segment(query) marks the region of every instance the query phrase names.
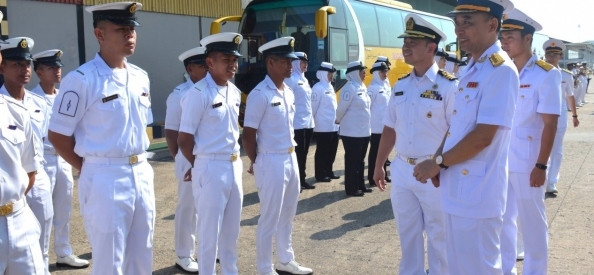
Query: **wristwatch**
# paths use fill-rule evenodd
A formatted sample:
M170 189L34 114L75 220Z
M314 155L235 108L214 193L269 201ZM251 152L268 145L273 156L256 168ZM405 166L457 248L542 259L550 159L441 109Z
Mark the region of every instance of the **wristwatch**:
M438 166L444 169L448 169L450 167L443 164L443 157L442 155L438 155L435 157L435 161Z

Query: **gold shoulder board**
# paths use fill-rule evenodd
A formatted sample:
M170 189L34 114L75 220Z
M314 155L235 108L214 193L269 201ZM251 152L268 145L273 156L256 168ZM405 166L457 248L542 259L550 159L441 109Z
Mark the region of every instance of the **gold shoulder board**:
M543 60L540 60L540 59L536 61L536 64L543 69L548 72L549 71L554 68L554 66L550 64Z
M440 69L439 71L438 69L438 74L443 77L451 81L453 81L457 79L455 76L446 71L442 69Z
M410 74L410 73L398 79L399 80L401 80L406 78L411 75Z
M567 69L564 68L561 70L569 74L573 75L573 73Z
M504 59L497 53L493 53L489 58L490 61L494 67L497 67L504 63Z

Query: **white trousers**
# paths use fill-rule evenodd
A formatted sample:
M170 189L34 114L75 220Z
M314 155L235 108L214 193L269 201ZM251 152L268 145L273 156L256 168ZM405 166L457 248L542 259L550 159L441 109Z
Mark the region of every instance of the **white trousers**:
M93 265L91 273L95 275L112 274L136 274L143 275L152 273L152 252L155 215L154 178L153 169L146 160L133 165L125 164L107 164L89 163L84 161L78 185L80 206L88 238L92 248Z
M175 212L175 217L174 221L175 229L175 234L174 238L176 255L179 257L193 257L195 253L196 236L197 228L197 214L194 201L192 182L184 181L183 179L186 172L192 167L189 161L185 158L181 152L176 153L174 168L178 184L178 200Z
M498 275L502 274L501 266L500 237L502 222L502 217L484 218L469 218L446 214L446 242L449 273L459 275Z
M546 188L544 185L538 188L530 187L529 179L530 173L516 173L510 172L509 177L509 184L506 211L503 218L503 227L501 237L501 245L503 268L503 274L517 274L516 268L517 228L516 220L520 220L521 226L525 256L522 274L547 274L548 258L548 227L544 201L544 195Z
M287 263L295 259L294 252L292 246L292 227L294 218L296 214L299 192L299 173L297 161L295 153L287 154L275 154L259 153L254 164L254 176L260 202L260 215L258 222L256 233L256 250L257 268L259 275L273 271L273 237L276 237L276 252L278 262Z
M557 183L559 179L560 175L560 169L562 161L563 153L563 144L564 136L566 132L567 128L565 127L558 127L556 133L554 142L549 160L548 166L547 177L547 185L553 185ZM564 121L559 121L559 124L564 123L565 125L568 124Z
M413 176L414 165L411 165L397 157L391 164L393 186L391 190L391 199L393 212L395 217L401 244L402 257L399 268L399 275L425 275L425 239L423 233L427 233L428 266L431 274L448 274L445 238L445 214L442 209L440 189L434 187L431 183L423 184L419 183Z
M73 184L72 167L61 157L55 154L51 154L45 153L44 157L46 161L44 168L49 178L52 188L53 219L54 235L54 251L58 257L65 257L74 253L71 246L69 237L70 229L70 221L72 209L72 194Z
M51 185L48 176L43 168L41 168L36 172L34 185L26 196L27 202L38 221L40 225L41 229L39 241L46 270L45 273L49 275L49 249L53 215L54 215L51 190Z
M220 261L221 274L238 274L237 260L238 256L238 241L240 228L242 204L243 200L242 177L243 165L241 159L232 162L228 160L216 160L204 158L197 156L192 173L193 177L192 182L196 207L198 211L198 234L200 241L198 247L199 274L216 275L216 264L217 254Z
M29 207L25 205L24 207L12 214L5 216L0 216L0 274L9 275L15 275L32 274L39 275L46 274L47 270L43 259L39 241L40 235L40 227L36 218Z

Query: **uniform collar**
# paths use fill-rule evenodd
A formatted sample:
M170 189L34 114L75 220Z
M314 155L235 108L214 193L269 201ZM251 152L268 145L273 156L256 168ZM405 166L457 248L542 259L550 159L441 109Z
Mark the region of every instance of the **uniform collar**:
M497 41L493 44L478 58L473 57L471 61L467 66L468 68L475 69L479 69L486 64L490 64L490 62L489 57L493 54L502 51L501 45L500 41Z
M439 68L436 62L434 62L432 66L429 68L425 74L426 77L433 83L437 82L436 81L437 76Z
M99 74L100 75L104 76L105 75L109 75L113 73L113 69L107 65L105 61L103 59L99 54L100 53L96 53L96 55L94 59L95 64ZM126 69L130 68L128 66L127 59L124 59L125 67Z
M267 86L271 89L275 90L276 91L280 94L280 92L279 90L271 79L267 74L264 80L266 85ZM287 89L287 85L286 85L283 80L283 91L286 91Z
M4 95L5 97L6 98L14 102L19 102L19 101L11 96L4 85L2 85L2 86L0 89L0 94ZM24 94L22 102L19 103L24 104L24 102L30 100L31 96L31 92L26 89L25 90L25 94Z
M536 55L532 55L532 57L527 61L525 65L522 69L522 71L527 71L531 70L535 67L536 63L537 59L538 60ZM521 75L521 72L520 73Z

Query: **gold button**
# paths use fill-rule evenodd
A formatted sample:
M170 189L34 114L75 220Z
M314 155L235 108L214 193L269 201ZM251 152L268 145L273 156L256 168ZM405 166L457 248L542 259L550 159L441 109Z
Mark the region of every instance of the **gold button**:
M469 100L469 95L466 95L465 98L467 100Z
M238 155L236 154L232 154L230 159L232 163L233 162L236 161L238 159Z
M136 155L132 156L130 156L129 159L129 164L134 164L138 163L138 156Z
M524 99L526 97L523 95L521 95L521 99Z
M289 146L288 153L293 153L294 151L294 147L290 147Z
M455 115L457 114L457 110L455 108L453 111L454 116Z
M533 137L532 136L528 136L528 140L531 141L533 140Z
M468 176L468 170L467 169L463 169L462 172L462 174L466 176L467 174Z
M447 135L448 138L451 134L448 130Z
M427 118L432 118L432 114L433 113L429 112L426 114Z
M462 92L463 90L463 88L459 88L459 92Z

